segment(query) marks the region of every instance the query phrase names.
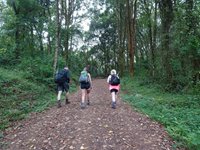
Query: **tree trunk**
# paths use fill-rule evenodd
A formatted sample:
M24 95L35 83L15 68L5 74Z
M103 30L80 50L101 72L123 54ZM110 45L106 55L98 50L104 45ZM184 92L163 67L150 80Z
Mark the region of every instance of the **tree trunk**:
M171 65L171 54L169 45L170 43L170 28L172 23L173 17L173 10L172 1L170 0L162 0L160 3L161 18L162 28L162 38L161 42L162 48L162 58L163 68L164 73L166 76L166 82L170 83L172 82L173 72Z
M135 67L134 66L135 60L134 56L135 58L136 44L136 39L137 41L136 36L136 25L137 11L137 0L135 0L133 4L134 4L134 11L133 26L133 71Z
M49 32L47 37L48 41L48 46L47 44L48 48L47 47L48 54L51 54L51 48L52 50L51 46L51 42Z
M72 36L70 34L70 24L72 23L74 10L75 10L75 2L77 1L73 0L65 0L64 4L65 8L64 7L65 16L64 14L65 20L65 35L64 42L65 52L64 56L65 58L66 64L70 64L69 56L70 54L70 40Z
M187 33L186 31L187 35L185 36L188 36L187 39L191 39L191 36L195 37L196 35L197 32L198 34L197 28L198 30L198 26L197 24L198 20L196 18L193 13L194 11L194 0L186 0L186 15L187 29ZM188 55L186 59L191 61L192 67L193 67L192 71L192 75L194 86L200 79L200 58L198 56L198 52L197 47L190 50L190 58Z
M69 29L69 16L68 18L69 12L68 14L69 10L68 11L69 7L69 0L67 4L67 0L65 0L64 5L65 5L64 10L64 12L65 16L64 14L65 22L65 28L64 41L64 45L65 49L64 56L66 63L68 62L68 57L69 43L69 33L68 35Z
M59 15L60 17L59 12L59 0L56 0L56 47L54 57L54 63L53 70L54 68L53 77L55 75L58 61L58 54L60 46L60 24Z
M42 55L42 60L44 57L44 53L43 42L42 31L39 31L39 39L40 47L40 51Z
M15 45L16 43L15 52L15 56L16 60L18 60L20 56L20 47L19 49L20 45L20 33L18 25L16 26L15 39Z
M133 36L133 20L132 16L133 12L133 2L129 0L127 0L127 12L128 28L128 42L129 56L130 66L129 70L130 76L133 76L134 72L134 46L133 39L134 41Z
M118 52L119 70L120 76L123 76L125 67L125 54L124 56L125 51L124 51L125 49L123 39L124 41L125 31L125 19L123 15L124 13L124 7L123 3L119 0L117 0L117 5L118 11L116 11L117 15L117 22L118 26L117 24L118 29L117 27L118 36L118 40L119 46L118 44L119 54Z
M15 55L15 59L18 60L20 56L20 31L18 23L16 24L15 39L15 50L14 51ZM18 9L15 1L13 1L12 0L11 5L15 13L16 18L18 18L19 12L19 7Z
M50 36L51 38L50 31L50 26L48 26L48 38L47 36L48 40L48 54L51 54L52 50ZM48 16L49 14L48 19L48 23L51 23L51 14L48 6Z
M146 11L148 18L148 27L149 35L148 33L149 37L149 43L148 41L150 48L150 62L148 62L150 65L149 64L150 74L153 78L155 74L155 57L156 43L157 21L157 0L155 0L154 14L154 18L153 20L152 18L152 13L150 8L149 5L146 0L144 0L144 3ZM153 21L152 23L152 19Z
M156 45L157 31L157 7L158 3L157 0L155 0L155 6L154 13L154 17L153 32L153 39L152 43L153 41L152 46L152 59L153 67L152 76L155 77L156 63L155 65L156 57Z
M34 56L34 32L33 34L34 30L34 29L32 25L31 26L31 45L32 45L30 50L32 51L30 52L31 54L32 59Z

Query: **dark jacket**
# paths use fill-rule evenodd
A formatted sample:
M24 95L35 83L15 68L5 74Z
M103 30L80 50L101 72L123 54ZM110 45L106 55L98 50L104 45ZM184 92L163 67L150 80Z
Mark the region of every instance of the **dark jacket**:
M62 70L64 74L63 77L65 82L69 83L70 81L70 75L69 70L64 69Z

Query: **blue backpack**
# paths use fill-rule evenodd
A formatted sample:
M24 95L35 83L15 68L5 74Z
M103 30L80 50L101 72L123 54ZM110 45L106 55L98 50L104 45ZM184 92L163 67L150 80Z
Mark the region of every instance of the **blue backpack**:
M55 80L54 78L55 83L64 83L65 81L65 76L64 78L65 71L63 70L61 70L57 72L55 76Z

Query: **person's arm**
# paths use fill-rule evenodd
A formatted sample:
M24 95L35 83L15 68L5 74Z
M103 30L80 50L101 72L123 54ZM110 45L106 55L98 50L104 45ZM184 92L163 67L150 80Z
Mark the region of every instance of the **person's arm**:
M67 83L70 83L70 74L68 70L66 71L65 72L64 76Z
M69 70L68 72L68 83L70 83L70 80L71 76Z
M90 85L90 88L92 88L92 82L90 73L88 73Z
M109 85L110 81L111 76L109 75L107 79L107 82Z

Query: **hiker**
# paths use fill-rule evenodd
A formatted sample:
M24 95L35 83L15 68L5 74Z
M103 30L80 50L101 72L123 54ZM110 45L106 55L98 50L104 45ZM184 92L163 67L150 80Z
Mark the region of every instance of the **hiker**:
M116 96L120 88L120 80L117 74L115 69L112 69L110 74L107 79L107 83L109 84L109 89L111 94L112 100L112 108L115 109L116 109Z
M86 70L89 74L90 72L90 67L91 69L90 65L88 65L86 66Z
M55 79L56 77L55 81L57 84L57 91L58 93L57 98L57 102L58 108L61 107L61 96L62 92L66 91L64 92L66 92L65 99L65 104L69 104L70 103L69 100L68 96L69 92L69 86L70 78L69 71L68 67L63 67L65 68L61 70L57 73Z
M85 102L87 99L87 105L91 105L90 104L89 94L92 88L92 82L90 72L89 74L86 66L81 73L79 80L80 84L81 92L82 96L81 97L81 107L83 110L86 106Z

